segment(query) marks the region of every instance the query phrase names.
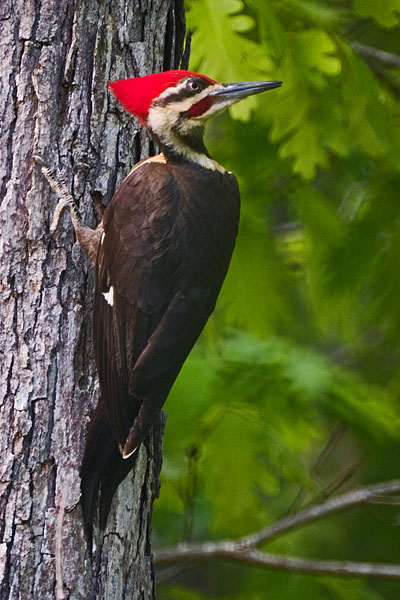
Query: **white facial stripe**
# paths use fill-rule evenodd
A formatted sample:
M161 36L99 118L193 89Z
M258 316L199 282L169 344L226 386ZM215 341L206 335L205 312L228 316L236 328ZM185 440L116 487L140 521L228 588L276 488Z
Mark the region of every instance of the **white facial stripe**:
M159 99L164 99L171 95L174 95L182 90L186 88L187 82L187 78L178 84L170 87L165 90L160 94ZM219 89L223 86L219 83L209 85L203 90L197 94L188 99L196 98L200 99L205 96L212 91Z
M215 84L202 91L201 93L195 96L173 102L168 103L167 107L164 107L164 111L168 110L178 116L182 112L188 112L190 108L199 102L208 95L211 91L221 89L221 84ZM240 100L240 98L231 99L231 98L224 101L220 100L215 102L207 111L198 116L191 117L192 120L206 120L212 116L217 114L236 102ZM176 87L174 88L169 88L159 97L162 98L167 91L170 94L175 93L179 89ZM173 114L170 114L169 124L173 123ZM158 107L152 107L151 112Z
M199 116L197 117L192 117L192 119L199 120L205 120L212 116L213 116L224 110L224 109L228 107L238 100L234 100L230 99L223 102L216 102L218 103L212 105L208 110Z
M184 112L189 110L191 106L192 106L207 96L211 92L215 90L221 89L222 85L218 83L209 86L203 90L199 93L193 96L186 98L173 102L168 103L168 109L179 112ZM169 87L157 98L162 100L175 95L182 89L186 88L186 81L184 81L175 86Z
M209 94L213 90L221 89L221 84L215 84L208 87L198 94L178 101L168 103L167 106L154 106L150 108L147 122L149 127L161 137L163 135L165 140L165 133L169 133L176 124L180 113L189 111L191 107L199 102ZM187 84L183 82L175 86L168 88L159 96L159 99L167 98L169 96L176 93ZM222 103L217 103L216 107L212 106L206 113L198 117L193 117L198 121L207 115L209 116L229 105L229 101Z

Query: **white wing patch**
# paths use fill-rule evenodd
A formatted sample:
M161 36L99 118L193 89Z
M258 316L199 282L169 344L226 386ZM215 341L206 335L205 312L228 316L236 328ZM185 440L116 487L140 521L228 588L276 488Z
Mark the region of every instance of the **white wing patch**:
M113 286L111 286L108 292L104 292L103 295L105 299L110 306L113 306L114 300L114 290Z

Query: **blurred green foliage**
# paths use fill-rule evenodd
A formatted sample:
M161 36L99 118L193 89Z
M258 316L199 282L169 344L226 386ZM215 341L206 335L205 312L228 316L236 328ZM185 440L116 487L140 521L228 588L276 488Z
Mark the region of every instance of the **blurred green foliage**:
M187 539L204 540L248 534L288 513L335 491L399 476L400 452L400 207L400 68L372 56L371 48L395 55L399 50L400 0L186 0L188 26L194 29L191 68L222 81L281 79L282 88L244 100L210 123L206 142L213 157L238 176L242 197L241 226L232 263L214 314L183 369L165 406L169 416L165 438L161 496L155 505L154 528L156 546L166 546ZM159 587L159 600L200 600L204 598L231 600L294 599L373 600L400 598L400 584L270 572L244 567L213 564L183 573ZM394 507L378 507L331 517L273 541L267 550L307 557L400 562L399 511ZM329 440L337 440L325 463L317 462Z

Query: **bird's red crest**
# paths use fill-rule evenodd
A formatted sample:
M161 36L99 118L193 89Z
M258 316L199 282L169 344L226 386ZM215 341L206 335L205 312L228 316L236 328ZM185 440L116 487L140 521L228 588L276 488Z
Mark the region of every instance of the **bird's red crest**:
M143 123L145 123L152 101L168 88L174 86L184 77L193 76L199 77L208 83L214 84L217 82L203 75L184 70L172 70L140 77L109 82L109 87L117 99L127 110L133 114Z

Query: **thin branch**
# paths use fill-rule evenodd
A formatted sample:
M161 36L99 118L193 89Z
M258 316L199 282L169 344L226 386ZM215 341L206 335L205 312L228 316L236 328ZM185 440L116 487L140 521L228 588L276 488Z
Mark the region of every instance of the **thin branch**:
M339 442L348 428L342 423L338 423L334 428L327 442L318 457L311 471L311 476L315 477L320 474L326 463ZM309 491L303 487L302 487L296 496L290 508L289 513L292 514L298 512L309 493Z
M294 515L290 515L267 527L251 535L234 540L226 540L218 542L211 542L184 544L161 551L156 554L155 561L156 566L162 567L185 564L189 562L203 562L211 559L238 562L255 566L284 570L345 575L369 576L400 579L400 565L366 563L345 561L316 560L281 556L257 550L257 546L264 542L269 541L296 528L319 519L327 515L336 513L350 507L376 502L378 497L385 497L386 501L389 494L400 492L400 479L390 481L363 487L328 500L319 505L309 507Z
M322 451L319 456L312 470L312 475L316 475L320 474L322 470L338 443L340 441L347 430L347 426L343 423L338 423L335 427L327 443Z
M229 408L226 406L220 406L214 415L211 421L203 426L193 444L192 445L200 449L202 445L208 436L212 434L229 412Z
M365 60L368 64L369 68L374 72L376 76L384 82L396 94L400 95L400 86L399 86L396 78L391 71L386 68L388 66L400 66L400 57L383 51L356 43L353 43L352 46Z
M257 546L263 542L268 541L292 530L302 525L319 519L327 515L332 514L353 506L368 503L372 498L376 499L377 496L400 492L400 479L395 479L390 481L363 487L332 498L318 505L314 505L304 509L296 514L290 515L263 529L251 535L245 537L240 540L242 545L251 546Z
M194 561L203 562L211 560L220 560L279 570L340 575L347 575L363 577L391 578L400 579L400 566L392 564L382 564L344 561L317 560L277 555L243 547L234 542L221 542L219 543L211 543L182 545L170 550L166 550L157 554L155 562L156 566L163 567L173 564L181 564Z
M188 475L186 488L180 493L184 507L184 523L183 527L184 531L183 537L185 542L190 541L192 536L194 524L194 505L197 486L197 478L198 464L200 457L202 445L208 435L214 431L226 415L228 411L227 407L220 407L212 419L200 432L195 441L187 451L187 455L189 460L188 469Z
M352 48L363 57L367 59L374 59L385 64L389 66L395 66L400 67L400 56L382 50L356 42L351 43Z
M349 465L332 481L314 498L312 500L309 504L317 504L321 503L325 500L331 496L341 487L348 482L351 477L357 472L362 464L365 460L365 456L361 456L355 461Z
M389 506L389 505L396 506L400 506L400 496L383 496L383 495L376 498L371 498L371 500L369 500L369 504L377 504Z

